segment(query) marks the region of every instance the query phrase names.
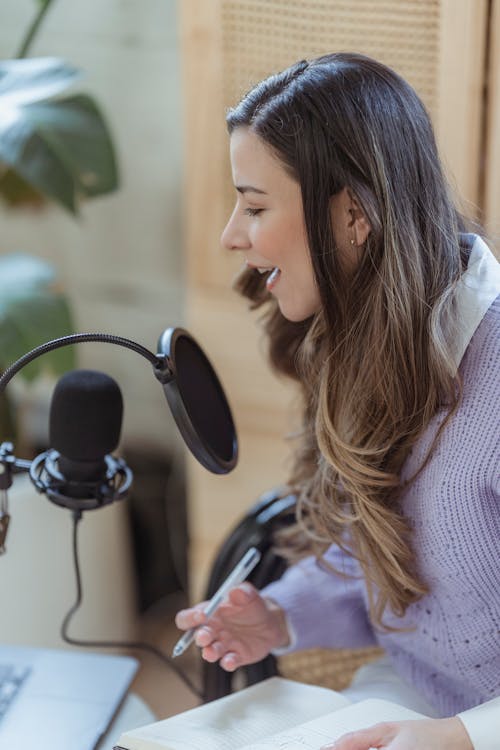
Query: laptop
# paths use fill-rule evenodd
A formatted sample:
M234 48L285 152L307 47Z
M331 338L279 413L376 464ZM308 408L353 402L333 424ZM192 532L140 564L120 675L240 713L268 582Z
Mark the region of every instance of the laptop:
M125 696L138 666L137 660L131 657L63 650L0 645L0 750L93 750L109 726Z

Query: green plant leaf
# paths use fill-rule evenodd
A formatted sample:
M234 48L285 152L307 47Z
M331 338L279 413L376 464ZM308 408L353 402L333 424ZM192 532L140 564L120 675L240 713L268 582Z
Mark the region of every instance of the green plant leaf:
M16 60L0 60L0 101L4 122L15 116L15 111L18 107L48 99L68 89L82 74L76 67L59 58L50 57Z
M7 169L3 174L0 174L0 194L7 205L14 208L18 206L26 206L41 207L46 201L45 197L25 180L11 169Z
M0 123L0 160L40 193L50 197L72 213L77 213L79 200L84 197L95 197L115 190L118 185L117 165L112 141L107 125L96 103L87 95L76 95L49 101L43 100L48 91L59 91L73 81L73 69L60 61L58 66L48 64L32 71L18 72L19 65L36 62L32 60L7 61L14 66L14 75L10 78L0 62L0 105L4 115ZM8 195L9 181L0 182L0 194Z
M39 291L23 298L21 296L11 302L3 317L0 327L0 368L4 369L30 350L54 338L67 335L72 328L71 316L67 302L63 295L57 295L44 291ZM62 347L37 358L20 370L19 375L27 380L32 380L42 372L47 371L57 374L74 368L74 354L73 347Z
M0 257L0 369L4 370L17 359L32 349L49 340L70 334L74 330L70 310L65 296L54 286L55 272L51 265L39 259L21 254ZM74 367L75 357L73 347L63 347L36 359L21 370L19 375L30 381L43 371L49 370L56 374L62 373Z
M30 105L28 115L36 130L52 148L58 159L70 172L79 192L86 197L92 197L110 192L118 186L117 166L112 142L103 117L97 105L90 97L81 94L61 99L52 103L42 103Z

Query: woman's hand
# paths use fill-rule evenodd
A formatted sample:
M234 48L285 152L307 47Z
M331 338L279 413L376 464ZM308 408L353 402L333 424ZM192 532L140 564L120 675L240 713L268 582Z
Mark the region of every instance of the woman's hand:
M388 750L474 750L468 734L459 718L455 717L447 719L429 719L381 723L367 729L347 734L332 744L323 746L322 750L368 750L372 748L382 748Z
M202 657L209 662L219 661L221 667L230 672L240 666L260 661L274 649L287 645L289 637L283 610L270 600L263 598L250 583L246 582L230 591L227 599L208 620L202 611L208 602L203 602L192 608L178 612L175 619L177 627L184 630L197 626L195 642L202 650Z

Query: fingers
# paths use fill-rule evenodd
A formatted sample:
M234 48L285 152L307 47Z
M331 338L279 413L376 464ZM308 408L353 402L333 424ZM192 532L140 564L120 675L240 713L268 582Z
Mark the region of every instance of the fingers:
M220 607L218 611L231 611L231 606L245 606L254 600L258 600L260 596L257 590L247 581L230 591L227 600ZM192 627L196 627L207 621L207 618L203 612L209 602L205 601L192 607L181 610L176 614L175 623L178 628L184 630Z
M240 657L235 652L230 652L223 654L223 646L219 642L215 642L207 647L202 649L202 658L209 663L214 663L218 661L221 668L228 672L233 672L241 665L242 661Z
M199 647L200 645L202 658L206 661L212 663L216 662L224 655L225 651L223 646L220 641L214 641L210 642L207 646L201 646L195 639L195 641Z
M253 601L261 598L259 593L253 585L248 582L244 582L230 591L228 595L228 603L239 606L245 606Z
M227 671L234 671L242 662L241 657L233 652L229 652L223 642L229 640L229 633L216 626L213 618L207 618L203 611L207 603L203 602L193 607L181 610L176 614L175 621L176 626L181 629L197 628L193 642L201 649L202 659L212 663L220 660L221 667ZM243 591L236 595L236 601L243 602L249 594ZM232 606L228 604L223 604L223 608Z
M195 637L195 643L201 650L201 655L204 660L211 663L219 661L220 666L226 671L231 672L235 670L244 663L241 655L231 649L230 644L230 636L228 632L223 630L219 632L214 631L210 626L202 626L197 631Z
M235 671L238 667L242 665L242 661L240 657L236 653L232 652L228 652L228 653L224 655L220 661L220 666L226 671L231 672Z
M350 733L344 735L334 743L322 746L321 750L370 750L370 748L384 748L394 737L393 725L386 723L381 723L367 729Z
M195 636L194 641L197 646L201 648L205 648L215 643L217 638L216 634L213 629L208 626L200 626L196 632Z
M220 660L220 666L227 671L233 671L243 662L239 655L232 651L227 650L227 645L224 644L224 640L229 635L223 631L219 633L215 633L213 629L208 626L203 626L198 629L195 638L195 644L202 649L201 654L204 660L212 663Z
M175 625L180 629L185 630L192 627L196 627L206 621L206 617L203 611L206 606L207 602L201 602L193 607L181 610L175 615Z
M240 608L260 599L260 594L250 583L246 582L230 591L227 600L221 604L217 611L217 614L223 612L230 614L234 611L234 607ZM181 610L175 615L175 623L178 628L184 630L192 627L196 627L214 618L207 618L203 611L209 602L204 601L192 607Z
M261 627L262 614L259 607L251 605L260 603L264 611L265 605L258 591L246 581L230 591L227 598L212 616L208 617L203 613L208 603L202 602L194 607L182 610L177 613L175 620L177 627L183 630L195 628L194 642L201 650L201 655L204 660L212 663L219 661L222 668L228 671L233 671L244 663L248 663L240 649L241 644L237 642L240 628L245 627L250 638L254 628Z
M229 652L225 653L224 645L219 641L214 641L207 646L202 648L201 654L203 659L209 663L213 663L219 661L219 665L226 671L231 672L241 665L242 661L240 656L233 652Z

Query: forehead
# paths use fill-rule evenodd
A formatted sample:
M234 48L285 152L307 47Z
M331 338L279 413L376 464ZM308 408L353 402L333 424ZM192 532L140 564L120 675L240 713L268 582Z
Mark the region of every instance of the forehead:
M230 136L230 151L233 179L236 186L243 185L252 185L263 188L258 183L263 181L273 184L282 182L291 179L280 160L261 138L248 128L236 128Z

